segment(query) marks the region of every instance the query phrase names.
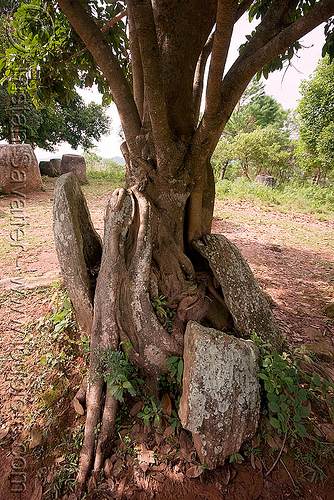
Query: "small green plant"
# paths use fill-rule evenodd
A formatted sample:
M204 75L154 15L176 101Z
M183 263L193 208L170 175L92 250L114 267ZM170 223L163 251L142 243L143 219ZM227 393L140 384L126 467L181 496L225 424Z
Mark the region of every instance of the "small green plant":
M229 459L229 463L239 463L239 464L243 462L244 460L243 456L239 453L234 453L236 454L232 454Z
M141 412L139 412L137 416L143 420L144 425L148 426L152 422L154 426L158 426L160 422L163 412L162 405L160 401L156 402L155 397L151 396L146 399L146 402Z
M169 308L169 305L166 299L163 295L159 295L152 300L152 304L155 310L157 316L159 320L167 332L172 332L173 323L176 313L176 312Z
M181 357L175 356L171 356L173 357L168 358L166 362L168 368L170 373L170 376L172 379L176 379L177 383L181 385L182 383L183 370L184 366L183 360Z
M310 412L307 405L314 395L323 400L330 406L333 402L333 384L322 378L315 372L311 377L300 368L300 358L284 353L280 354L275 350L271 351L268 344L260 344L258 337L254 334L253 339L260 349L260 378L263 382L263 387L265 394L265 401L270 425L277 430L279 434L284 434L290 431L292 436L307 437L307 432L306 424L314 425L310 418Z
M53 282L52 286L56 288L56 296L52 314L45 317L40 318L36 326L38 330L42 329L47 329L52 335L53 340L55 340L64 332L69 329L73 331L77 330L77 326L75 321L74 314L71 302L68 297L67 291L59 286L58 282Z
M125 344L126 346L125 351L121 350L115 351L110 348L108 348L102 351L97 350L95 353L98 359L99 372L94 375L94 377L102 377L107 384L107 388L110 394L114 396L115 399L121 402L124 402L124 395L127 391L133 397L137 395L139 391L139 387L143 384L143 380L138 377L138 368L129 361L128 352L131 347L130 343L121 342L120 345Z
M171 416L168 420L168 422L172 427L175 433L181 426L181 422L180 419L176 410L172 410Z

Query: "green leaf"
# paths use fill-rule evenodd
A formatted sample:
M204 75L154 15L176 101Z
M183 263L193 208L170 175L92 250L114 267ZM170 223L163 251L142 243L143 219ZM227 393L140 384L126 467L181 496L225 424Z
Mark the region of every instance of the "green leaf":
M304 425L303 425L299 423L295 423L295 427L299 436L302 437L306 437L307 435L307 431Z
M307 401L307 393L306 389L301 389L299 390L298 391L298 396L302 399L300 400Z
M281 424L280 423L276 418L272 417L273 418L270 418L269 422L275 429L279 429Z
M280 409L276 402L272 401L268 404L269 409L273 412L276 413L277 413L281 410Z
M181 359L178 364L178 369L177 380L181 385L182 380L183 370L183 360Z
M304 417L304 418L309 416L309 411L307 407L305 406L299 406L297 409L298 414L302 417Z
M63 303L63 308L68 309L66 310L70 310L72 306L71 307L71 303L69 299L65 299Z
M174 363L179 360L179 357L177 356L173 356L171 357L166 360L166 364L169 365Z
M114 385L110 387L109 390L110 395L114 395L117 391L119 388L119 386L118 385Z
M127 382L126 380L123 384L123 388L129 389L133 387L131 383L127 380Z
M315 373L312 378L312 382L313 381L315 385L320 386L322 383L320 376L316 373Z
M272 393L268 393L267 396L268 400L270 401L277 402L278 400L278 396L276 394Z
M268 376L263 373L260 373L259 376L261 379L266 381L269 380Z
M286 413L284 412L280 412L282 413L278 413L278 420L281 422L286 422L288 418Z
M281 401L280 406L281 410L285 412L290 409L289 408L289 407L286 403L282 402Z
M293 385L294 382L292 378L290 377L284 377L284 379L285 383L289 385Z

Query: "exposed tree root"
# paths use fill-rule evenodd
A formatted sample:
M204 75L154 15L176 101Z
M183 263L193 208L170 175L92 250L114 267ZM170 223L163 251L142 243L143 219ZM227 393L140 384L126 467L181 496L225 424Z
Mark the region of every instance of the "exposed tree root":
M129 353L130 359L142 368L149 381L153 392L157 391L158 374L166 367L166 359L180 348L171 335L167 333L157 319L150 300L149 294L152 252L151 221L150 205L144 196L136 189L129 190L117 189L111 197L107 209L103 251L100 271L97 279L94 304L94 314L91 338L91 348L88 387L86 399L87 413L84 441L80 457L78 477L78 494L84 489L88 475L93 467L93 471L98 471L103 465L105 451L112 441L114 431L117 406L117 402L111 394L106 394L104 404L102 403L104 382L100 372L99 361L99 353L109 348L117 351L120 340L129 341L132 347ZM101 429L96 443L96 426L101 421Z

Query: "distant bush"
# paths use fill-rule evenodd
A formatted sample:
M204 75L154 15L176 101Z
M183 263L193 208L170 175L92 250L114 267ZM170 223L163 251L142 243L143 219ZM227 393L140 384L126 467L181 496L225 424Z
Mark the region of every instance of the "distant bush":
M305 213L323 214L334 217L334 186L329 186L323 187L309 183L302 185L292 183L283 185L276 188L271 188L259 183L251 182L243 178L239 178L234 181L224 180L216 182L216 197L219 199L229 199L246 200L261 204L278 206L283 210L296 210Z
M121 165L115 162L110 159L106 159L99 156L94 153L90 152L85 152L84 155L86 161L87 169L87 173L88 181L93 179L98 180L105 181L109 181L118 185L121 186L124 184L125 178L125 172L126 170L124 165Z

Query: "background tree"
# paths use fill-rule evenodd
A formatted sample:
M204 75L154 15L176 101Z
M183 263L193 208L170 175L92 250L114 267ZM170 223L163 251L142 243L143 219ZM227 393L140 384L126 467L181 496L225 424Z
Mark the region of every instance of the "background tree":
M232 179L241 175L245 176L249 180L253 180L258 174L266 174L271 175L278 179L281 183L289 179L293 172L293 149L288 130L281 130L271 125L261 128L259 127L249 133L241 132L228 141L224 139L220 141L213 155L213 160L220 165L232 164L227 172L228 178Z
M289 110L284 110L280 103L270 96L265 93L265 85L254 77L246 89L234 110L223 132L223 137L234 137L240 132L251 132L258 127L263 128L268 125L272 125L278 128L283 128L287 119L289 114Z
M90 383L87 395L87 417L78 478L79 489L83 487L89 471L101 469L104 454L113 434L117 402L109 392L102 398L103 378L92 378L100 369L96 352L117 349L120 340L132 343L129 358L139 366L152 390L157 393L158 373L166 368L166 359L172 354L182 355L184 330L190 319L220 329L227 317L220 286L210 286L221 262L217 237L210 235L214 198L214 182L210 159L229 118L254 74L281 68L299 47L298 39L334 14L334 0L322 0L317 2L281 0L210 0L168 1L132 0L109 3L101 1L57 0L62 12L53 4L48 4L43 30L37 28L35 17L22 50L14 47L7 51L6 67L14 90L30 75L28 84L33 97L46 99L54 93L67 95L73 92L75 84L96 82L107 98L111 95L118 109L126 141L123 147L127 170L126 189L119 189L112 195L107 208L103 251L99 239L90 226L82 195L76 191L81 211L72 215L84 228L70 254L62 244L66 227L58 215L65 206L68 178L61 178L56 190L55 235L59 259L79 323L91 336ZM248 11L250 19L257 18L259 23L229 69L225 68L234 23ZM154 299L162 295L176 314L171 331L162 325L154 311ZM87 269L81 270L83 278L77 288L69 286L75 271L75 262L86 262ZM20 22L30 9L22 5L15 18L17 36L21 28ZM281 338L275 329L271 340L280 349ZM199 122L200 105L205 87L205 103L203 115ZM97 268L99 272L95 289L90 270ZM101 427L96 443L95 432L102 411ZM207 83L204 87L205 69L210 54ZM120 18L127 14L128 30ZM259 334L264 336L266 323Z
M93 102L87 105L77 92L73 91L66 101L55 92L52 103L46 105L42 100L34 101L24 86L20 85L19 89L14 93L9 93L7 87L11 88L11 82L0 85L0 138L12 143L25 142L52 152L60 142L68 142L75 150L81 145L85 150L93 147L93 140L98 142L102 135L108 134L110 127L110 120L106 114L106 108ZM7 16L4 11L0 12L0 54L4 57L5 52L11 45L11 41L7 34L12 30L11 21L7 19L18 9L20 2L5 2L2 7L7 9ZM12 127L12 122L21 122L21 126ZM1 78L5 77L2 64Z
M297 117L299 121L299 142L297 152L297 156L300 166L306 177L311 177L315 183L323 182L327 177L333 177L334 169L333 129L334 113L334 63L330 63L329 56L319 61L318 65L312 77L308 80L302 82L300 87L301 99L297 109Z
M264 84L253 78L237 105L225 127L223 134L212 156L216 176L222 179L226 177L231 180L241 175L250 180L260 173L266 173L274 176L282 182L288 179L292 172L293 152L293 145L290 140L289 123L290 111L285 109L271 96L266 95Z
M37 146L48 151L54 151L57 145L62 142L68 142L75 150L80 146L87 150L94 146L93 140L98 142L102 136L108 133L110 129L110 120L106 114L105 107L94 103L85 104L83 100L77 93L69 103L55 103L49 106L36 108L29 95L20 93L12 95L8 94L7 90L3 85L0 89L0 138L12 143L25 142L31 144L33 148ZM15 131L11 126L11 116L16 113L17 103L24 99L24 105L20 115L21 126Z

